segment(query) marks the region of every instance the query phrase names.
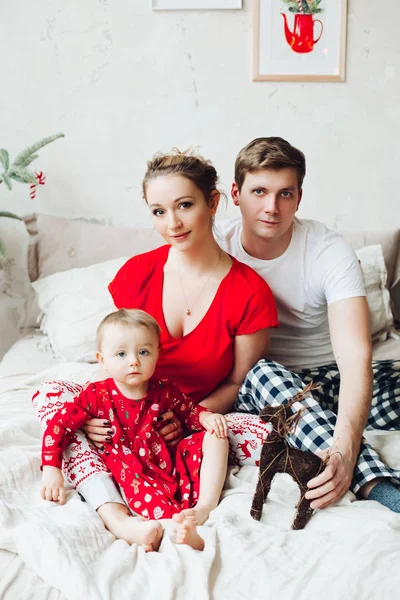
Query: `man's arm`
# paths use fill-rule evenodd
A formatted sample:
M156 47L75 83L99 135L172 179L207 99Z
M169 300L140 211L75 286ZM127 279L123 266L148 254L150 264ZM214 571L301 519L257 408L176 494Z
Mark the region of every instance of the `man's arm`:
M354 297L332 303L328 308L328 316L332 347L340 374L340 384L338 414L334 435L334 446L325 471L319 476L309 481L310 492L305 496L314 500L311 508L322 508L340 499L349 489L358 455L363 432L368 416L371 404L373 379L369 309L365 297Z

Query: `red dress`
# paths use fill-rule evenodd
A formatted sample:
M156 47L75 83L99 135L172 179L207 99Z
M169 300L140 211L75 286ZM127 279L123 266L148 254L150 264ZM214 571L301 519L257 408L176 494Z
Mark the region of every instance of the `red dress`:
M167 245L152 251L133 257L126 262L109 285L109 289L117 308L140 308L154 317L162 328L161 341L162 349L156 367L155 375L160 378L167 377L177 383L182 391L197 403L212 392L229 374L233 366L235 336L254 333L264 328L278 327L277 309L271 290L264 280L251 268L232 257L232 267L220 284L216 294L206 314L195 329L183 337L175 338L170 335L165 323L162 306L163 271L171 247Z
M137 400L129 399L122 395L112 379L89 384L72 402L68 402L51 418L43 435L42 464L61 468L63 450L70 441L71 434L92 417L109 418L113 433L111 442L104 444L104 451L100 452L105 463L116 481L123 490L128 504L133 511L147 519L169 518L184 508L191 508L197 504L199 489L199 473L202 456L202 445L205 432L199 421L199 414L207 409L194 404L169 381L151 378L146 396ZM172 409L190 431L202 430L181 440L174 452L170 452L158 430L158 416Z

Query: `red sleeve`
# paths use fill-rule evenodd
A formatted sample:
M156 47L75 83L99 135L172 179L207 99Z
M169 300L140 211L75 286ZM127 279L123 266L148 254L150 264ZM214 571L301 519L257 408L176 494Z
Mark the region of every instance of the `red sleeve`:
M117 273L109 285L108 288L117 309L124 308L132 308L133 288L136 274L136 280L140 275L137 270L138 262L135 257L133 257L124 264Z
M42 466L53 466L61 468L63 451L70 441L70 434L74 432L78 429L92 417L91 411L95 411L96 415L97 398L92 385L84 390L71 402L66 402L62 409L57 412L48 423L43 435L42 446Z
M170 246L164 245L156 249L133 257L124 264L111 282L108 287L114 302L116 308L137 308L144 301L143 294L149 293L153 286L154 278L161 272L161 277L164 264L167 259Z
M184 423L189 430L194 431L198 431L204 429L200 422L199 417L202 412L210 412L206 408L194 403L174 385L168 382L166 391L167 397L168 410L173 411L176 416Z
M279 327L278 315L275 301L271 290L266 282L257 273L253 271L249 281L252 291L243 314L240 322L236 330L236 335L246 335L254 333L262 329L275 327Z

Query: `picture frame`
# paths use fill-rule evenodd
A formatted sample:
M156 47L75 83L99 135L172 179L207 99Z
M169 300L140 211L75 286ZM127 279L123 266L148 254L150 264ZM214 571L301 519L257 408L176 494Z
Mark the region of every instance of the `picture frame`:
M227 9L232 10L242 9L242 0L151 0L151 6L153 10L208 10L223 10Z
M347 30L347 0L253 0L253 81L345 81L346 40Z

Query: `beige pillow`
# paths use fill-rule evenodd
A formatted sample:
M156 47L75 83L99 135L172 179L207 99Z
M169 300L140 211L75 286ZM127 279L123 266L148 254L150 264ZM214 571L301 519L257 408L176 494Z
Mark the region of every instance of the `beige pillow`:
M387 271L387 286L390 290L392 307L395 316L400 322L400 229L394 230L382 230L366 232L339 232L352 246L356 250L369 245L381 245Z
M390 305L390 293L386 286L387 278L387 273L381 245L375 245L362 248L356 251L362 270L367 300L370 309L372 341L382 341L387 339L393 331L394 327L394 323L393 316Z
M29 235L28 258L28 268L29 276L31 281L35 281L39 277L38 270L37 243L37 217L36 212L22 217Z
M46 277L55 273L75 268L80 268L125 256L133 256L153 249L162 245L164 242L160 235L152 228L121 228L105 226L81 221L39 214L37 220L38 245L37 249L38 265L38 278Z
M27 259L29 237L23 222L12 218L0 217L0 238L6 247L6 257L0 259L0 360L9 347L19 338L26 319L26 313L28 304L33 295L32 287L28 276Z
M381 245L381 247L387 271L387 288L392 289L400 280L400 229L394 230L385 230L365 232L339 232L350 245L356 250L369 246Z

